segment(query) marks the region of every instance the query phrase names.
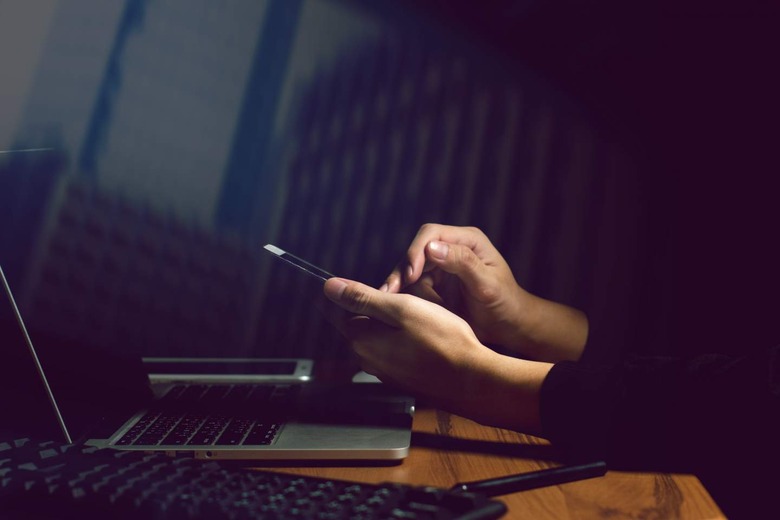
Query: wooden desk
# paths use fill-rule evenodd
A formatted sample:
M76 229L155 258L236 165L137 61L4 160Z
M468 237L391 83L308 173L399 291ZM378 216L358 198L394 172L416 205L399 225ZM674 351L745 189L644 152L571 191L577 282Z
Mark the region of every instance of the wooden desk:
M552 454L552 448L544 440L510 431L487 427L448 413L422 408L416 412L411 453L402 464L394 466L293 467L273 467L268 469L298 474L374 483L390 481L419 485L429 485L448 488L457 482L490 478L551 467L556 464L544 460ZM610 472L603 477L508 495L498 498L508 506L509 511L505 518L559 519L564 518L611 518L708 519L725 517L698 479L692 475Z

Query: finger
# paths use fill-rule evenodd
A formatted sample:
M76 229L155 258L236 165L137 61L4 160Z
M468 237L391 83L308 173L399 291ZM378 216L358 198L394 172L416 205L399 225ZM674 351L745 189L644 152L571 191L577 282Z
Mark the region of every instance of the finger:
M422 274L429 270L428 264L424 262L422 268L418 269L413 268L406 258L394 266L393 270L379 289L380 291L397 293L406 287L417 282Z
M482 254L488 251L494 256L494 249L489 240L478 228L454 226L428 223L421 226L409 247L405 258L393 270L380 289L389 292L398 292L403 288L416 282L422 274L430 269L425 252L427 244L433 240L464 245L470 248L478 254Z
M428 273L424 273L416 283L410 285L405 289L408 293L439 305L443 305L444 302L441 296L434 287L434 278Z
M378 289L383 292L387 292L396 293L400 291L402 287L402 276L401 271L403 267L401 263L399 263L388 276L385 280L384 284Z
M485 264L470 247L458 244L450 244L438 241L430 241L426 247L426 255L428 259L443 271L457 276L461 281L470 295L480 301L488 301L493 298L497 290L496 283L489 269Z
M407 251L407 266L400 269L405 276L404 280L405 284L414 283L425 270L430 259L426 253L426 249L431 241L437 241L465 246L479 255L494 249L488 238L478 228L453 226L437 224L426 224L421 227Z
M402 281L404 286L410 285L418 281L425 269L426 258L425 255L425 245L432 240L437 239L446 226L435 224L424 224L418 231L412 242L407 250L406 257L406 264L399 265L398 269L403 276Z
M327 298L323 295L319 295L321 296L315 300L315 306L329 323L330 323L343 335L348 337L347 329L349 320L356 317L356 315L347 311Z
M400 325L403 314L403 307L401 299L406 295L392 294L378 290L361 283L340 278L332 278L326 281L323 289L325 296L345 310L356 314L368 316L395 327Z
M350 341L352 351L357 357L363 370L382 379L387 379L385 369L390 361L388 347L394 345L393 336L397 330L375 319L365 316L354 316L346 324L345 335Z
M383 336L396 329L389 328L387 324L373 318L363 315L357 315L351 314L350 318L344 320L342 333L352 342L362 344L376 342L377 339L381 340L385 338Z
M465 228L428 223L420 227L407 250L405 258L398 263L385 281L380 290L391 292L398 292L403 288L417 282L422 274L426 270L425 245L432 240L442 240L445 234L455 241L458 235L466 233Z
M418 281L425 269L426 260L425 255L425 246L430 240L439 239L440 234L447 228L458 229L450 226L446 226L438 224L424 224L418 231L406 252L405 258L396 265L380 289L389 292L399 292L401 289Z

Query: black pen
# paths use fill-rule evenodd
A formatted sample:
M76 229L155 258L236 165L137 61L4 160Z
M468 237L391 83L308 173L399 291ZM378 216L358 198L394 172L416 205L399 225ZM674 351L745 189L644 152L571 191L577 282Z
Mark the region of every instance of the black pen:
M451 489L452 491L473 492L478 492L491 497L532 489L605 475L607 470L606 463L602 461L598 461L584 464L565 466L490 479L456 484Z

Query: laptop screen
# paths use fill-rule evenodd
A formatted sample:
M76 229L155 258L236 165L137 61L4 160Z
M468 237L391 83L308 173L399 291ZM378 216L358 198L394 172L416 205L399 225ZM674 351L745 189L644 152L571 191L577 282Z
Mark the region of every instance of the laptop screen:
M22 322L15 306L11 291L0 266L0 358L0 418L0 437L5 439L17 437L37 437L49 439L60 438L68 442L72 440L62 420L58 405L51 392L38 359L31 347Z
M18 437L60 438L67 442L79 440L111 413L122 414L148 401L151 397L148 381L140 361L129 356L118 356L109 349L94 349L69 342L55 336L29 334L15 301L13 292L0 266L0 418L0 434L3 438Z

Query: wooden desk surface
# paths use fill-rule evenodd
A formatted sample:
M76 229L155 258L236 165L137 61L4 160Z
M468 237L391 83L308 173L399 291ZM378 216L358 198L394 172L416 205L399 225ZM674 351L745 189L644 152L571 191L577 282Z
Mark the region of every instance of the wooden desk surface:
M399 466L273 467L268 469L298 474L374 483L388 481L448 488L458 482L490 478L551 467L556 464L544 461L552 454L552 448L544 440L510 431L487 427L448 413L430 409L421 409L416 412L411 453ZM497 497L508 506L509 512L504 518L534 518L611 518L708 519L725 517L698 479L693 475L610 472L603 477Z

